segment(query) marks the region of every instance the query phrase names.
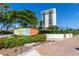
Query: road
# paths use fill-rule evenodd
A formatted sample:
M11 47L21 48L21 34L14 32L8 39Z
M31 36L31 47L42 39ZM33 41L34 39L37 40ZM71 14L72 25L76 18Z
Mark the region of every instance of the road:
M6 35L0 35L0 38L6 37L10 37L15 34L8 34Z

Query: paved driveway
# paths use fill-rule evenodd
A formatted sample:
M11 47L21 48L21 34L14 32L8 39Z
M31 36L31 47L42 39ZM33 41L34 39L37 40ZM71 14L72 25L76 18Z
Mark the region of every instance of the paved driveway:
M44 45L39 46L41 47L36 48L36 50L40 55L45 56L79 56L79 50L77 50L79 47L79 36L75 36L75 37L61 41L59 42L46 44ZM76 48L77 48L77 49L76 50Z

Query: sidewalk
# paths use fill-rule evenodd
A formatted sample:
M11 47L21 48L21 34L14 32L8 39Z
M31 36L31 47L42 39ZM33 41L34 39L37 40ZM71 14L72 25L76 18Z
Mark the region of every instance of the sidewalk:
M29 52L30 53L24 52L23 54L17 55L20 56L41 56L35 49Z

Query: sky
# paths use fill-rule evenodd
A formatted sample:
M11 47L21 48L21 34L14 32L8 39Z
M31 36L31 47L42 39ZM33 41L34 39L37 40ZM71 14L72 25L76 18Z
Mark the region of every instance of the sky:
M29 9L33 11L33 13L34 11L39 21L41 21L42 17L41 19L41 11L44 10L54 8L56 8L56 16L57 14L56 18L57 22L57 26L65 27L74 28L79 28L79 4L77 3L9 3L7 4L11 6L11 9L21 10L25 9Z

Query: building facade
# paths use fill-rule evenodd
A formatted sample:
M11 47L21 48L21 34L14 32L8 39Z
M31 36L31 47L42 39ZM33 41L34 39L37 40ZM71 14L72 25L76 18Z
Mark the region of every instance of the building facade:
M49 27L50 26L56 26L56 8L54 8L50 9L41 11L42 17L42 27L45 28Z

